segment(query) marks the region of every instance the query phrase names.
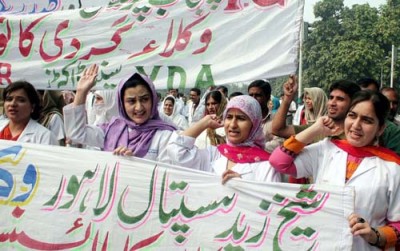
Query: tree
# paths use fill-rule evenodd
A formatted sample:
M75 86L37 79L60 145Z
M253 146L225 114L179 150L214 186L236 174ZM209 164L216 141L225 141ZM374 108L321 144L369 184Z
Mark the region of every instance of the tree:
M380 80L381 71L386 63L388 52L392 43L396 43L400 45L400 21L398 17L400 16L400 0L389 0L387 5L381 6L379 10L366 4L360 5L354 5L350 8L343 6L343 0L322 0L315 5L314 9L314 13L317 19L312 25L312 30L304 44L303 72L304 86L317 86L327 90L330 84L339 79L349 79L355 81L362 77L372 77ZM392 29L394 25L396 29Z

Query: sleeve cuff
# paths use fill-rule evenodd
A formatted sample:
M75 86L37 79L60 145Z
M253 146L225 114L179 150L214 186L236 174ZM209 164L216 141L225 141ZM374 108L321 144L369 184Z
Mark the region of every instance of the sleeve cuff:
M378 228L381 234L385 236L386 242L385 246L385 250L396 245L397 241L397 237L396 233L392 227L388 226L383 226Z
M290 151L294 152L295 154L299 154L303 149L305 146L305 144L299 141L295 138L295 135L293 135L287 139L283 144L284 147Z

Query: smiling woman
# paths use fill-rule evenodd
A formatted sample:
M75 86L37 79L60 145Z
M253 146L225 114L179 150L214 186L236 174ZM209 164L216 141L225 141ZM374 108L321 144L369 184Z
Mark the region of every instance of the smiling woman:
M25 81L17 81L7 86L3 93L5 115L5 119L0 120L0 139L10 140L22 142L38 143L42 144L59 145L56 138L51 131L36 122L40 115L41 110L40 105L40 99L38 94L34 87L29 83Z
M186 118L178 112L177 107L175 96L169 95L164 100L162 104L162 112L171 119L175 126L179 129L184 130L188 128L188 122Z
M338 128L331 118L324 116L320 118L309 128L285 141L283 146L272 153L270 160L271 164L277 171L295 176L299 178L313 176L315 183L355 187L355 212L348 216L350 230L353 235L353 250L376 250L376 247L387 250L394 250L394 246L399 242L400 232L400 185L400 157L395 153L378 145L378 139L385 127L385 121L389 108L389 102L382 94L371 91L360 91L355 94L345 120L344 125L346 140L341 140L329 138L314 144L304 147L319 135L331 136L338 132Z
M160 117L157 108L158 98L153 84L148 78L135 72L131 77L120 82L117 89L116 97L119 115L115 117L108 123L98 126L86 125L85 103L87 94L94 85L98 70L97 65L93 65L85 70L77 86L77 91L74 103L64 107L64 117L67 136L74 142L102 148L105 151L113 151L114 154L141 157L152 160L167 162L165 147L167 143L172 131L176 129L172 124L163 121Z
M231 178L238 177L249 180L279 182L281 178L270 166L268 160L269 154L263 150L265 142L261 127L261 123L262 119L260 106L254 98L245 95L232 98L229 102L223 114L222 122L215 114L208 115L184 131L180 134L176 132L172 135L167 151L169 156L174 163L186 167L214 173L221 176L223 184ZM194 140L200 133L208 128L215 129L224 126L227 143L216 146L209 146L204 149L197 148L194 144Z

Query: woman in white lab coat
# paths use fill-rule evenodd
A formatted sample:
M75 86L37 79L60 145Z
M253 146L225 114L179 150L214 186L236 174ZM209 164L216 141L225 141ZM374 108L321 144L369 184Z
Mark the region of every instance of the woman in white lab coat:
M378 139L385 127L385 119L389 109L389 102L382 94L369 91L359 91L354 97L346 118L344 126L346 140L341 140L329 138L314 144L307 146L316 137L321 135L328 136L338 133L338 129L330 118L325 116L321 117L308 129L286 140L283 146L275 150L272 154L270 160L271 165L280 172L292 175L298 178L313 176L316 183L345 186L353 186L355 190L355 211L349 217L349 224L353 237L353 250L377 250L377 248L393 250L399 239L400 219L400 159L397 154L385 148L378 146Z
M167 149L170 159L176 164L186 167L208 172L212 172L222 177L223 184L231 178L237 177L249 180L272 182L277 182L281 181L281 176L270 165L268 161L269 154L263 150L265 142L261 127L262 115L259 103L253 98L247 95L243 95L232 98L229 102L223 115L223 122L218 118L216 114L207 115L183 132L174 132L171 138ZM201 149L194 145L196 137L208 128L219 128L223 126L226 134L226 144L220 144L217 146L208 146L207 148Z
M101 148L105 151L112 151L118 155L131 155L152 160L168 162L165 148L172 132L176 127L169 123L163 121L160 117L157 108L158 98L153 84L150 79L137 73L135 73L127 79L122 80L117 88L117 103L119 116L115 117L108 123L102 124L98 126L86 124L85 104L87 95L90 90L94 85L98 70L97 65L93 65L85 70L77 86L77 92L73 103L64 107L64 118L67 136L73 142Z
M181 130L184 130L188 128L188 122L186 118L182 115L178 113L177 108L175 96L171 95L166 96L163 101L161 107L162 111L160 111L170 118L177 128Z
M35 88L29 83L25 81L16 81L6 87L3 93L4 107L5 117L0 120L0 139L24 142L53 145L58 145L57 139L51 131L39 124L36 120L39 118L41 110L39 96Z

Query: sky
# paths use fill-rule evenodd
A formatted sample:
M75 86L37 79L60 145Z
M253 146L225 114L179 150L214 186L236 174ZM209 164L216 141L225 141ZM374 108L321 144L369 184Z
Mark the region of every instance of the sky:
M313 22L315 19L313 12L313 8L316 2L320 1L318 0L305 0L304 15L304 21L309 22ZM345 5L350 7L355 4L363 4L367 3L372 7L378 7L381 5L386 4L387 1L385 0L344 0L344 3Z

